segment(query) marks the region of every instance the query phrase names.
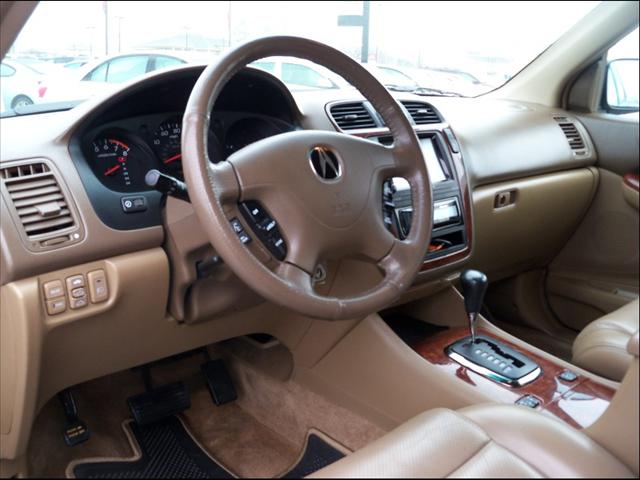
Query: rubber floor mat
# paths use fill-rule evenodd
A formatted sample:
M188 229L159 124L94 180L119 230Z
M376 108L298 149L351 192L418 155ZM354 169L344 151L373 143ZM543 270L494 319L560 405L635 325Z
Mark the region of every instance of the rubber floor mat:
M336 448L319 436L314 433L309 433L304 451L297 464L280 478L302 478L327 466L343 458L346 454Z
M94 459L71 463L67 472L69 476L77 478L179 478L196 479L203 478L224 479L235 478L232 474L210 457L194 439L177 416L173 416L162 421L146 426L140 426L131 420L126 423L125 428L135 452L134 458L128 459Z

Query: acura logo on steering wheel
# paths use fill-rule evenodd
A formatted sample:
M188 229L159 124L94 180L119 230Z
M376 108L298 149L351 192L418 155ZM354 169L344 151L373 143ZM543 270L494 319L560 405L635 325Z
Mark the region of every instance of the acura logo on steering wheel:
M323 146L316 146L309 152L309 159L313 170L317 177L324 181L335 181L342 175L342 171L340 163L336 154L328 148Z

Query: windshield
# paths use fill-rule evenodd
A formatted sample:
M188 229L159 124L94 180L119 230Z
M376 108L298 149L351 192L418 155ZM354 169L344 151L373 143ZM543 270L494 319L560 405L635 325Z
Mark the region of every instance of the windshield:
M209 63L226 50L247 40L269 35L296 35L315 39L335 47L362 63L390 90L412 91L418 94L476 96L501 86L531 61L595 6L597 2L406 2L389 1L315 2L242 2L238 1L198 2L118 2L98 1L76 2L45 2L40 3L3 60L1 84L1 111L17 110L35 103L40 104L38 111L47 111L47 105L90 98L154 71L194 63ZM350 87L330 72L313 64L285 57L261 60L254 65L275 75L293 90L336 89Z

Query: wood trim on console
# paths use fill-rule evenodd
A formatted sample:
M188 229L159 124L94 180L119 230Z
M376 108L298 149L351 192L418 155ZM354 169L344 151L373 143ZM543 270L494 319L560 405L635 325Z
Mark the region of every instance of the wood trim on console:
M498 340L534 360L541 368L543 372L541 376L529 384L522 387L511 387L489 379L472 371L450 359L445 353L445 348L456 341L468 335L467 328L453 328L418 341L409 343L409 346L430 363L439 367L461 380L481 390L488 396L494 398L495 402L512 404L525 395L534 395L541 403L539 409L555 416L576 428L585 428L593 424L608 406L615 393L613 389L597 383L580 374L574 382L565 382L557 377L565 368L494 335L483 329L478 330L483 335Z
M624 174L623 180L625 185L634 190L637 192L640 191L640 175L638 174L629 173L625 175Z

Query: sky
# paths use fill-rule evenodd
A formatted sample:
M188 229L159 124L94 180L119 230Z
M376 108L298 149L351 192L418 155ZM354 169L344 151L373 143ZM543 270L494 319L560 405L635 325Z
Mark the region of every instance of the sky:
M361 41L361 29L357 27L341 27L337 25L337 16L361 14L363 1L333 2L242 2L238 1L198 2L109 2L95 1L73 2L43 2L39 5L18 39L12 53L36 50L65 54L75 51L86 55L99 56L105 54L105 16L103 4L107 4L110 53L138 48L146 42L169 36L198 34L235 44L264 35L289 34L308 37L331 44L353 56L359 55ZM521 68L560 36L599 2L435 2L371 1L370 58L379 62L416 67L460 62L490 56L494 62L511 62Z

